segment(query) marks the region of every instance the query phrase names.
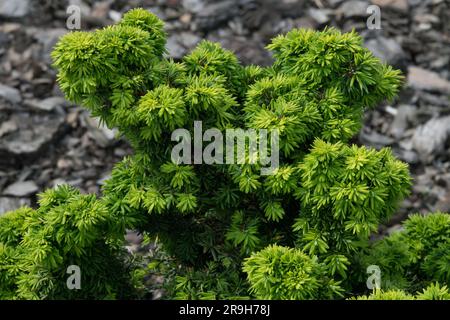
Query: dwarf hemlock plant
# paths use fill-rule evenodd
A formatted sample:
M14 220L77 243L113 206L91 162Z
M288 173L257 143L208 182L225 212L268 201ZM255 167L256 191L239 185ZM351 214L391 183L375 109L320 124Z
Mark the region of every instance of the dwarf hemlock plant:
M109 212L105 205L96 199L95 195L81 195L79 191L71 187L63 185L40 194L38 210L23 208L8 213L0 218L0 299L86 299L123 298L132 295L132 288L129 281L126 258L121 239L123 232L117 233L116 220ZM71 290L67 284L70 273L70 266L77 266L81 271L82 280L80 290Z
M135 153L116 165L98 200L79 194L67 199L51 210L50 227L9 222L19 237L35 232L48 232L53 241L48 250L58 252L57 259L44 270L54 279L60 279L62 267L76 258L104 262L109 267L102 271L84 264L89 273L102 275L117 264L108 261L121 261L123 270L128 268L116 246L126 229L135 229L159 241L162 249L172 259L174 272L165 273L166 298L217 299L226 298L305 299L345 298L357 293L360 270L351 270L354 260L360 262L369 244L369 234L393 214L400 200L407 194L410 184L407 165L395 159L389 149L376 150L347 144L360 128L364 110L396 95L402 80L400 73L376 58L362 46L362 39L354 32L343 34L333 28L317 31L297 29L276 38L268 46L275 60L271 67L242 66L233 53L212 42L203 41L189 54L177 62L165 57L166 35L161 21L154 15L142 9L135 9L128 12L118 24L92 32L72 32L61 38L52 54L60 86L68 99L84 106L110 128L114 128L132 144ZM6 292L32 293L36 298L66 296L57 286L50 293L39 287L20 287L22 277L38 277L38 270L12 269L3 263L0 275L7 285ZM251 153L252 145L248 130L265 130L275 134L279 141L268 139L267 154L279 156L276 166L269 174L264 173L265 165ZM128 283L126 279L113 278L100 285L100 278L89 278L93 294L97 291L98 297L124 297ZM244 140L243 154L238 153L235 162L224 162L220 155L227 152L214 133L236 129L231 146L232 156L240 148L233 143L235 138ZM76 222L79 213L68 213L83 209L80 201L85 201L93 220L89 225L95 230L83 248L77 241L86 235ZM181 138L195 149L181 149L182 161L174 161L174 150ZM15 255L6 238L0 238L2 254L14 260ZM72 214L75 224L67 230L57 229L64 216ZM204 155L209 153L215 161L202 161L196 153L199 143ZM46 216L49 207L44 202L37 211ZM98 252L94 242L100 243L109 250ZM173 135L178 129L183 129L183 136ZM170 263L161 263L165 272ZM64 231L74 235L66 239ZM261 143L261 136L254 141Z
M413 215L408 218L404 223L404 229L393 234L373 244L363 256L361 260L363 265L377 264L383 272L381 285L383 288L404 289L410 291L419 290L432 283L437 281L446 286L450 286L450 215L438 212L427 216Z

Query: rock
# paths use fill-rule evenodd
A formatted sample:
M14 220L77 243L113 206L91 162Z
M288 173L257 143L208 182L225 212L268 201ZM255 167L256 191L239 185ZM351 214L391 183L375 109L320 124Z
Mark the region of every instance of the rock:
M448 97L444 95L437 95L432 93L422 92L421 91L419 99L425 104L447 108L450 106L450 101Z
M180 59L185 55L187 51L178 41L178 36L176 35L171 35L167 40L166 46L168 53L169 56L175 59Z
M360 17L364 17L368 16L367 9L369 5L369 3L365 1L353 0L349 1L345 1L338 9L338 13L339 11L345 18Z
M441 152L444 150L446 141L450 136L450 116L446 116L444 117L431 119L423 125L417 128L413 136L412 141L414 149L418 152L420 159L425 163L431 161L436 154Z
M440 196L435 206L435 211L439 211L447 213L450 213L450 191L449 191L444 195Z
M85 123L88 129L88 131L91 136L101 147L105 148L112 145L115 140L115 131L108 128L104 125L100 123L98 119L90 116L83 112L82 116Z
M221 24L231 19L230 18L237 15L239 11L234 0L226 0L224 1L216 2L205 5L202 10L197 13L195 24L196 29L201 30L209 30L214 29Z
M318 26L317 21L312 18L308 16L304 16L306 17L302 17L295 20L295 27L300 28L310 29L314 29L318 28Z
M30 206L30 200L25 198L4 197L0 197L0 216L10 211L12 211L18 209L23 206Z
M167 43L168 55L175 59L181 59L186 53L194 48L201 40L201 38L195 34L191 32L183 32L172 35L168 38Z
M360 140L363 144L375 147L377 149L379 149L388 145L391 145L394 141L394 139L376 132L377 131L366 132L363 130L361 130L359 137Z
M205 1L203 0L182 0L182 5L184 8L186 10L193 13L197 13L201 11L205 6Z
M42 47L39 53L39 59L44 60L47 64L51 64L52 62L50 55L55 45L60 38L70 30L62 28L57 28L55 29L48 29L38 30L34 35L34 37Z
M234 52L240 61L245 65L254 64L261 66L268 66L273 62L269 52L265 49L263 44L259 41L251 39L240 37L236 37L232 35L225 37L216 34L210 33L207 39L211 41L220 42L223 47L230 50Z
M10 185L3 191L3 195L18 197L22 197L30 195L36 193L39 189L37 185L36 185L34 181L19 181L21 182L16 182Z
M408 69L408 74L407 81L409 86L415 89L422 90L426 90L435 92L439 92L447 94L450 94L450 82L445 79L440 77L437 73L415 66L409 66Z
M434 24L439 24L440 20L438 16L431 14L418 14L413 17L414 22L418 24L429 24L430 26Z
M106 19L110 9L112 3L110 2L112 1L101 1L95 3L92 9L91 14L92 17L102 19Z
M61 178L57 178L52 181L51 186L54 188L58 186L67 184L67 181Z
M192 18L192 14L188 12L189 13L184 13L184 14L180 16L179 20L184 24L188 25L191 22Z
M127 232L125 236L125 241L131 244L139 245L143 240L143 235L135 231L127 230Z
M28 0L0 0L0 15L1 17L10 18L22 18L28 15L30 11L31 7L30 1Z
M410 164L416 164L420 162L420 161L419 157L417 153L418 152L400 149L398 150L394 150L394 152L395 156L399 158L401 160L406 162Z
M66 120L67 124L74 128L78 126L78 117L79 113L78 110L76 111L70 112L67 116Z
M432 60L430 64L430 67L434 69L441 69L445 67L450 61L450 57L448 56L440 56L442 57L438 57Z
M396 224L392 226L387 229L386 232L387 235L391 235L396 232L399 232L405 229L404 228L401 224Z
M413 7L419 6L423 1L424 0L409 0L409 5Z
M372 4L377 5L383 10L385 8L395 9L404 13L407 13L409 9L409 5L408 0L371 0Z
M366 42L365 45L375 56L379 58L383 61L398 68L404 69L406 66L406 55L401 46L393 39L381 36L374 39L371 39Z
M397 110L397 114L395 116L394 120L391 125L390 129L390 133L396 138L401 138L408 127L408 122L411 122L414 118L416 114L417 110L416 107L409 105L401 105L395 110Z
M17 131L18 127L15 121L11 120L9 120L2 123L1 122L0 129L0 137L1 137L11 132Z
M183 32L179 35L178 39L185 48L191 50L189 49L193 49L201 40L201 38L193 33L191 32Z
M8 121L12 121L17 125L18 129L1 138L0 141L0 154L3 154L0 158L0 165L11 165L24 162L31 160L40 154L50 143L58 138L64 127L64 115L53 113L48 113L38 114L23 112L16 112L11 115Z
M0 98L1 98L13 104L19 104L22 100L20 93L20 91L14 88L1 84L0 85Z
M114 10L110 10L109 13L108 17L115 22L117 22L121 20L122 16L123 15L119 12Z
M324 9L320 9L310 8L308 11L309 16L315 20L319 25L325 24L330 21L329 16L333 11L331 10Z
M56 165L58 169L67 169L73 166L73 162L69 159L60 158L57 162L57 165Z
M45 111L51 111L55 110L56 107L61 106L65 106L68 104L66 100L64 98L60 97L51 97L41 100L37 100L35 99L27 101L24 103L27 105L38 110Z
M333 8L334 8L341 4L344 0L329 0L327 1L329 5Z
M6 51L6 50L9 46L9 44L11 40L11 35L5 32L0 31L0 55L3 55Z
M111 178L111 174L109 173L107 174L106 174L102 177L96 181L96 184L100 186L104 185L106 181L110 179Z

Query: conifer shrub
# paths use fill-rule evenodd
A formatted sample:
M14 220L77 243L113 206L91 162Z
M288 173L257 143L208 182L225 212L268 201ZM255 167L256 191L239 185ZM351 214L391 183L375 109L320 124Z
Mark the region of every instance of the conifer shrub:
M0 254L6 258L0 262L0 276L4 296L22 298L94 297L99 298L130 296L131 273L143 280L144 268L136 272L123 257L120 247L125 229L134 229L159 242L166 258L154 261L144 270L164 274L166 298L191 299L255 298L280 299L321 299L344 298L365 292L356 290L364 263L370 233L391 216L411 185L407 165L396 159L389 149L376 150L347 144L360 128L364 110L386 99L395 98L402 81L400 72L381 62L362 46L362 40L355 32L343 33L331 28L318 31L297 29L275 38L268 46L275 59L271 67L243 66L232 52L213 42L203 41L189 54L179 61L166 58L164 24L154 15L142 9L135 9L128 12L118 24L91 32L71 32L60 39L52 54L61 89L69 100L81 104L110 128L114 128L131 143L135 153L116 164L99 200L66 187L44 193L38 210L22 209L0 218ZM172 156L176 142L173 138L174 129L187 129L187 140L196 144L195 121L201 121L202 130L250 129L276 131L279 137L279 166L268 174L263 174L261 162L251 162L251 152L238 156L237 163L225 164L217 156L212 163L204 163L189 151L182 157L194 162L174 162ZM63 274L67 264L78 264L85 270L87 291L77 293L63 291ZM45 254L34 245L33 234L45 235ZM14 269L8 261L24 260L38 258L35 263ZM427 279L433 280L446 274L437 271ZM267 152L274 154L277 148L272 140ZM436 252L435 263L427 268L438 268L440 261ZM59 194L63 194L62 200L54 203ZM250 142L243 151L251 151ZM39 286L46 281L53 286ZM223 150L216 149L215 157Z
M383 272L381 286L382 288L403 289L413 292L437 281L446 286L450 286L450 214L437 212L426 216L417 215L411 215L404 223L404 229L376 242L369 247L361 259L363 265L377 264Z
M131 296L133 292L129 277L128 263L122 244L123 230L118 233L114 218L103 203L97 200L95 195L82 195L78 190L66 185L45 191L39 198L40 209L22 208L6 214L0 218L0 299L107 299ZM77 266L81 269L82 281L80 290L69 290L67 286L68 268L71 264Z

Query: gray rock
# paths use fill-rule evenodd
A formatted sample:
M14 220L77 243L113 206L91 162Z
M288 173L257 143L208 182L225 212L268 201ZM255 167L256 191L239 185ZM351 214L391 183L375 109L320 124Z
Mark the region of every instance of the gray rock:
M329 15L334 11L327 9L320 9L310 8L308 11L309 16L315 20L318 24L325 24L330 21Z
M11 132L13 132L17 130L18 128L17 124L15 121L11 120L7 121L6 121L0 124L0 137L1 137Z
M10 211L12 211L18 209L23 206L30 206L30 200L25 198L4 197L0 197L0 216Z
M31 7L30 1L28 0L0 0L0 15L1 17L10 18L21 18L26 16L29 14Z
M408 1L410 6L414 7L419 6L422 2L423 4L423 0L410 0Z
M59 106L65 106L68 104L66 100L64 98L60 97L51 97L41 100L37 100L35 99L27 101L24 103L31 107L38 110L45 111L52 111Z
M175 59L180 59L186 54L187 50L179 43L177 35L171 35L167 40L166 46L168 53L169 56Z
M416 164L420 162L420 161L419 157L417 153L418 152L400 149L394 152L395 156L399 158L401 160L406 162L410 164Z
M425 104L447 108L449 108L450 106L450 100L447 96L443 95L437 95L434 93L421 92L420 95L420 100Z
M122 14L119 12L114 10L110 10L109 13L109 18L115 22L121 21L119 20L122 18Z
M64 115L56 113L46 113L38 114L21 112L17 112L12 114L8 121L14 122L18 128L14 131L9 133L0 139L0 154L3 154L0 158L0 165L12 165L18 162L25 162L37 156L53 141L57 139L60 133L62 133L64 126Z
M21 102L22 100L20 93L20 91L14 88L1 84L0 85L0 98L1 98L13 104L17 104Z
M338 9L339 12L342 13L345 18L358 17L363 17L368 16L367 9L369 5L369 3L365 1L353 0L349 1L345 1Z
M169 37L167 41L168 56L169 56L175 59L181 59L187 52L192 50L201 40L200 37L191 32L180 32L182 33L175 34Z
M446 141L450 136L450 116L446 116L444 117L431 119L423 125L417 128L413 136L412 141L414 149L417 151L422 162L426 163L432 160L436 154L441 152L444 150Z
M44 60L46 63L50 64L52 61L50 55L55 45L60 38L70 30L62 28L57 28L55 29L48 29L38 30L34 35L34 37L38 42L42 46L40 52L39 51L40 56L39 58Z
M137 245L141 244L143 240L143 238L142 234L138 233L137 231L127 230L127 232L125 236L125 241L130 244L133 244Z
M383 10L385 8L393 9L405 13L407 13L409 9L409 5L408 0L371 0L372 4L377 5Z
M435 92L440 92L450 94L450 82L447 80L441 77L436 73L419 67L414 66L410 66L408 69L408 74L407 81L409 86L415 89L432 91Z
M190 32L183 32L179 35L178 40L185 48L190 49L194 48L201 40L201 38L195 34Z
M377 149L379 149L388 145L391 145L394 141L395 140L387 136L381 134L375 131L367 132L363 130L361 130L359 137L360 141L364 144L367 145L372 146Z
M448 212L450 212L450 191L449 191L444 195L440 196L438 200L435 205L435 211Z
M204 8L205 4L206 1L202 0L182 0L182 5L184 8L186 10L193 13L197 13L201 11Z
M222 23L237 15L239 13L235 1L230 0L221 1L209 4L203 7L201 11L197 13L196 21L195 25L196 29L201 30L209 30L214 29Z
M401 138L408 127L408 123L412 121L415 117L417 111L416 107L409 105L401 105L396 109L397 111L394 120L391 125L390 132L393 136L397 138Z
M396 224L392 226L387 229L386 232L389 236L390 235L396 232L399 232L405 229L404 228L401 224Z
M329 0L327 1L330 6L334 8L341 4L344 0Z
M18 197L22 197L30 195L36 193L39 189L37 185L36 185L34 181L20 181L14 183L10 185L3 191L3 195L10 196Z
M394 39L386 38L381 36L374 39L371 39L366 42L365 45L375 56L379 58L383 61L389 64L399 68L404 68L405 66L406 55L401 46Z
M261 41L240 37L236 37L232 35L225 37L221 36L216 33L210 33L207 38L208 40L221 43L222 47L226 48L234 52L238 58L242 63L247 65L252 64L263 66L268 66L273 62L269 52L265 50L264 46Z
M108 128L104 125L99 123L98 119L86 114L87 113L82 113L82 118L84 122L88 129L90 135L101 147L105 148L113 144L115 140L116 131Z

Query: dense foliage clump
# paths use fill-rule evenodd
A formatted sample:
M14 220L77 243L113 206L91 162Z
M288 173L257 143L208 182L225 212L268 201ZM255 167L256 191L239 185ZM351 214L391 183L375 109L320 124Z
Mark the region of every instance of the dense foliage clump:
M450 293L446 285L442 286L441 287L438 283L430 285L421 292L417 292L415 296L398 289L393 289L385 291L376 290L371 294L367 296L359 296L355 298L358 300L450 300Z
M86 286L92 290L79 294L83 297L122 297L127 294L130 272L143 278L143 272L123 271L127 268L118 246L125 229L135 229L158 241L171 263L153 263L145 270L164 273L167 298L215 299L220 298L308 299L343 298L362 293L360 277L371 257L366 254L370 234L393 214L402 198L407 194L411 183L407 165L395 159L389 149L376 150L347 144L360 128L364 110L396 95L402 80L400 73L373 56L355 32L343 34L332 28L319 31L297 29L276 38L268 46L276 60L271 67L242 66L233 53L212 42L203 41L188 55L176 62L164 56L166 37L161 20L141 8L129 11L118 24L92 32L72 32L61 38L52 54L60 86L68 99L84 106L110 128L114 128L132 144L135 153L116 164L99 200L66 188L49 191L43 196L39 210L22 209L0 219L0 241L2 252L9 259L40 258L46 261L15 269L6 261L1 265L0 276L9 296L41 298L72 297L62 287L61 279L67 264L79 264L86 272ZM263 174L264 164L254 159L249 142L233 164L226 164L219 156L221 149L216 149L214 161L204 163L189 151L183 158L191 161L173 162L172 153L175 144L172 133L179 128L186 129L188 140L194 145L198 134L194 129L194 121L201 121L202 130L242 129L237 138L246 140L242 130L262 129L279 134L279 165L267 174ZM442 269L441 251L433 253L424 249L415 255L431 254L419 265L434 271L426 281L448 281L448 272ZM34 233L44 235L49 243L44 253L29 253L32 240L22 241ZM23 276L52 283L54 287L34 285L32 281L21 286ZM38 215L39 225L20 223L22 215ZM276 154L277 144L269 138L268 153ZM52 193L68 195L54 205ZM111 277L106 281L100 276L108 272L124 278ZM19 239L7 238L10 228ZM413 273L420 268L410 262L404 268L414 267ZM20 243L19 249L12 249L10 242ZM439 225L448 232L448 226L439 221ZM448 243L438 250L448 252ZM107 266L99 271L96 262ZM211 142L200 132L200 139Z
M436 281L438 281L442 284L450 286L450 215L445 213L438 212L427 216L415 215L410 216L404 223L404 230L395 233L375 243L367 250L367 254L361 258L363 265L377 264L383 272L382 283L382 288L391 288L406 289L410 291L419 290Z
M95 195L82 195L77 189L64 185L40 194L39 202L40 208L36 210L22 208L6 214L0 218L0 299L85 299L122 298L132 295L132 288L128 274L130 271L120 239L124 232L117 233L114 218L103 203L97 200ZM82 281L80 290L69 290L66 282L71 273L69 267L73 265L77 266L81 269Z

